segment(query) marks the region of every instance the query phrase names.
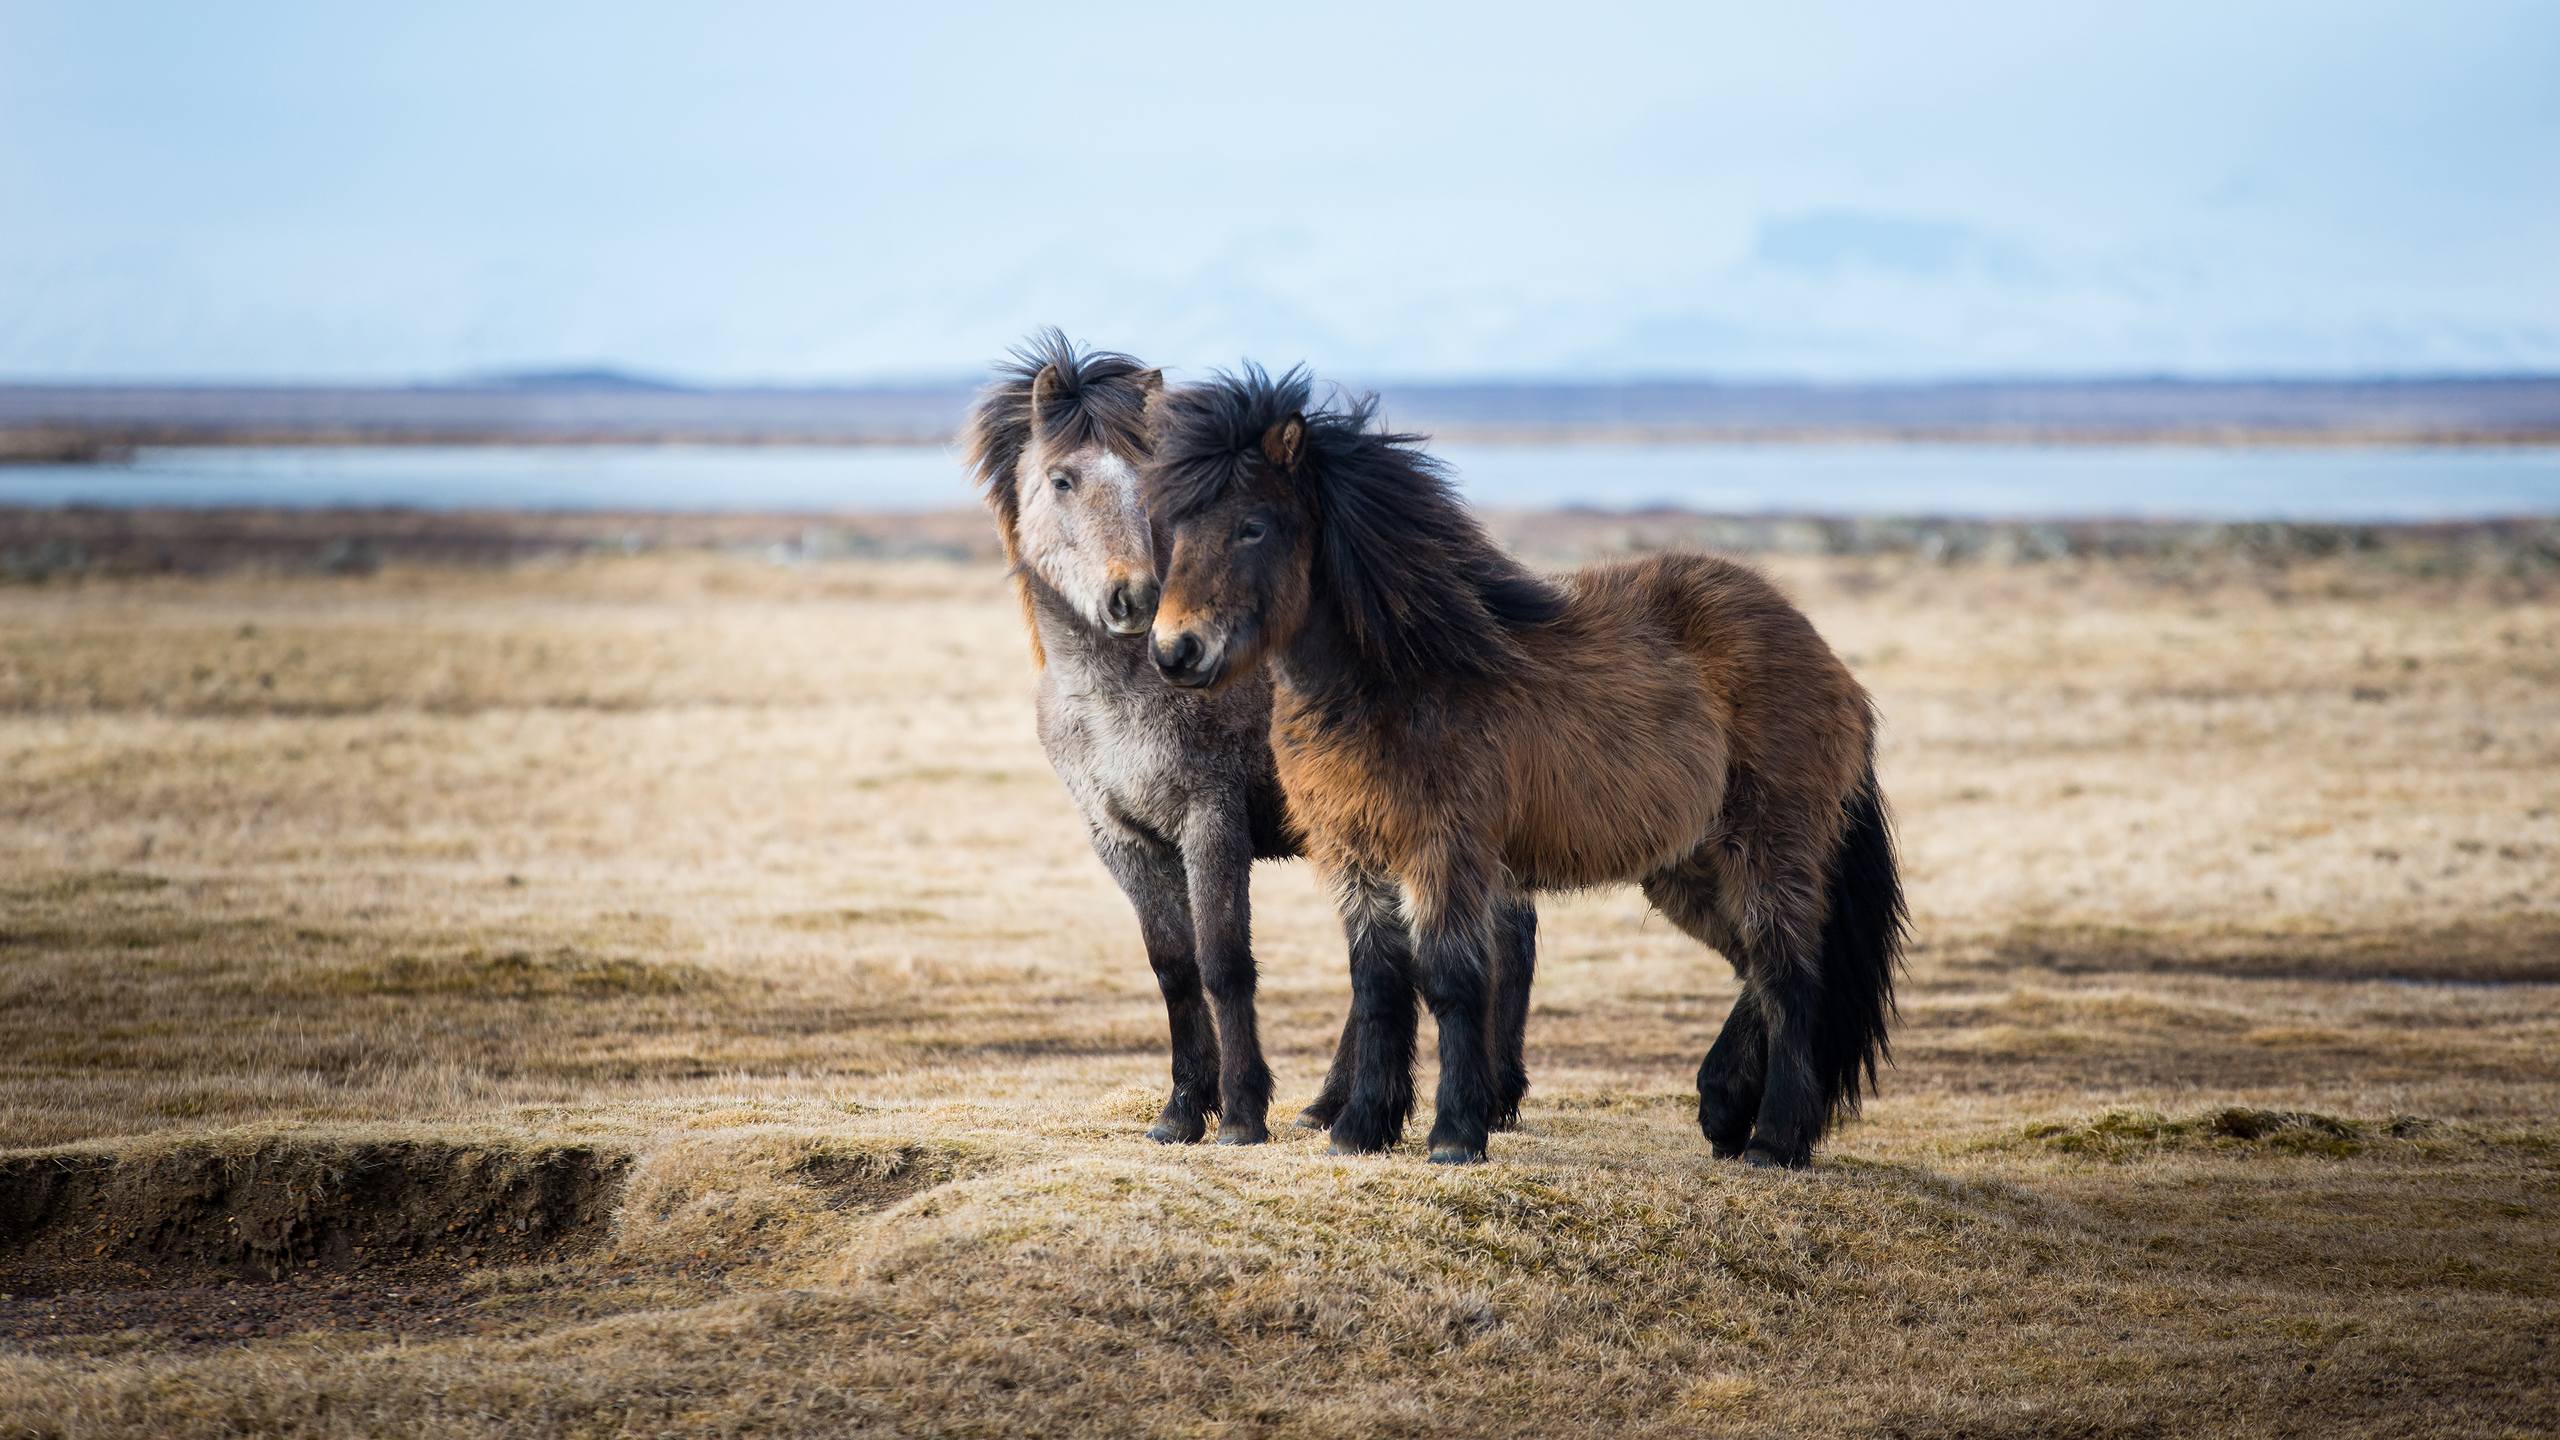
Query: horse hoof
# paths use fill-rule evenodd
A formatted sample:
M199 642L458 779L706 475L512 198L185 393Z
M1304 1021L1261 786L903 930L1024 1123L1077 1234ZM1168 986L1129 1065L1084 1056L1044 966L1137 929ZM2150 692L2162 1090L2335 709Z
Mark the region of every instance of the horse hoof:
M1329 1130L1334 1117L1323 1113L1315 1107L1311 1106L1301 1111L1295 1118L1293 1122L1297 1128L1316 1131Z
M1717 1158L1733 1158L1741 1154L1753 1135L1759 1105L1756 1098L1728 1097L1722 1091L1702 1091L1698 1112L1699 1129Z
M1334 1153L1349 1154L1380 1153L1391 1149L1401 1141L1405 1127L1401 1118L1369 1115L1354 1111L1347 1111L1336 1119L1330 1130Z
M1198 1142L1205 1134L1205 1122L1198 1120L1183 1122L1168 1118L1158 1121L1145 1132L1147 1139L1159 1144L1189 1144Z
M1711 1154L1718 1159L1732 1159L1743 1155L1751 1138L1752 1126L1747 1120L1739 1125L1711 1123L1702 1118L1701 1130L1710 1147Z
M1487 1159L1486 1151L1480 1147L1471 1147L1457 1143L1444 1143L1432 1147L1429 1156L1429 1163L1437 1165L1468 1165L1485 1163Z
M1809 1152L1788 1156L1769 1146L1754 1142L1744 1149L1742 1157L1746 1164L1756 1168L1773 1169L1803 1169L1810 1164Z
M1267 1129L1261 1126L1226 1125L1221 1127L1217 1140L1217 1144L1232 1146L1255 1145L1265 1143L1269 1139Z

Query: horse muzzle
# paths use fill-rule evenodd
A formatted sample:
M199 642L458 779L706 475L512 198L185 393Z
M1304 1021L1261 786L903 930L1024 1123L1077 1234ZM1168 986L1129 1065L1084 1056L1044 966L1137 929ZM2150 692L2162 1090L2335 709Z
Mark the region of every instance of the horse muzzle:
M1104 604L1105 627L1113 634L1126 637L1145 633L1152 624L1158 599L1158 586L1153 578L1141 576L1114 580L1106 594Z
M1213 687L1222 676L1224 655L1212 652L1195 633L1184 631L1169 637L1156 635L1151 644L1152 657L1159 672L1167 682L1181 688L1200 689Z

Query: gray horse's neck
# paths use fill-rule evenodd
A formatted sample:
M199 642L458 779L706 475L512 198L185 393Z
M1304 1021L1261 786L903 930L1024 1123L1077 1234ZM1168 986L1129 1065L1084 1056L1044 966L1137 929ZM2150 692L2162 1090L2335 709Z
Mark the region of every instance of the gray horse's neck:
M1061 596L1036 580L1027 581L1034 623L1049 664L1061 671L1061 679L1105 685L1125 691L1156 684L1145 634L1124 637L1112 634L1079 615ZM1084 683L1070 683L1068 689L1085 689Z

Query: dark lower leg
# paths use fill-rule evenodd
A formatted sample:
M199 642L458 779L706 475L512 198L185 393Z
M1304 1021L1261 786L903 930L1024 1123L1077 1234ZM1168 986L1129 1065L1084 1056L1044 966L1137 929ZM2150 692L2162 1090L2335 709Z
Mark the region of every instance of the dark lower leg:
M1355 1045L1355 1016L1348 1014L1318 1097L1299 1114L1296 1123L1302 1128L1320 1130L1329 1129L1347 1103L1357 1064Z
M1417 944L1417 966L1424 995L1436 1018L1439 1037L1440 1074L1429 1158L1434 1163L1469 1164L1483 1160L1498 1095L1491 1051L1486 1042L1489 993L1486 970L1489 947L1464 927L1443 925L1426 933Z
M1166 1001L1171 1033L1172 1090L1160 1115L1147 1135L1160 1143L1193 1143L1204 1137L1207 1117L1219 1110L1220 1051L1203 996L1198 969L1188 955L1150 956Z
M1232 961L1212 968L1207 984L1214 1003L1222 1062L1218 1077L1221 1117L1220 1144L1258 1144L1268 1138L1266 1119L1272 1083L1259 1041L1255 997L1255 978L1249 956L1238 965Z
M1140 926L1146 954L1167 1006L1171 1057L1171 1092L1158 1118L1147 1134L1159 1143L1192 1143L1204 1136L1207 1117L1218 1110L1219 1047L1203 994L1201 971L1197 963L1185 872L1177 856L1165 849L1097 828L1093 836L1096 853L1126 893Z
M1506 907L1497 915L1497 973L1489 1036L1494 1070L1495 1097L1490 1126L1498 1132L1517 1126L1519 1109L1529 1084L1525 1063L1525 1032L1535 968L1537 917L1533 906L1522 903Z
M1353 997L1345 1050L1354 1065L1344 1103L1329 1127L1336 1152L1366 1153L1385 1149L1399 1141L1413 1104L1411 1072L1416 1026L1412 981L1406 967L1406 945L1399 929L1391 935L1386 924L1364 927L1353 939L1351 965Z
M1810 988L1814 982L1790 961L1780 959L1752 981L1765 1022L1767 1052L1765 1086L1744 1158L1752 1163L1794 1167L1806 1165L1823 1128L1827 1108L1812 1058L1810 1024L1816 1010Z
M1698 1073L1699 1124L1716 1158L1729 1158L1741 1154L1751 1134L1763 1098L1766 1072L1766 1026L1751 988L1745 984L1715 1042L1705 1056Z
M1220 1060L1218 1080L1221 1143L1248 1144L1266 1140L1271 1077L1262 1055L1256 1010L1257 975L1250 937L1250 847L1239 817L1223 809L1203 809L1186 825L1184 850L1195 951L1216 1019Z

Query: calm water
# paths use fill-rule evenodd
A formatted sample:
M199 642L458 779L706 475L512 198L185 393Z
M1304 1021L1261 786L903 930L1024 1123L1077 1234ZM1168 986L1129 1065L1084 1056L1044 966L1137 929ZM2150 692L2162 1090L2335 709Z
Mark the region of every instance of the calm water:
M1441 452L1477 503L1508 506L1683 507L1705 511L1974 516L2123 516L2327 519L2436 519L2560 512L2560 449L2327 450L1836 445L1569 445L1447 446ZM953 453L939 448L808 449L682 447L161 449L121 466L0 467L0 503L587 508L882 511L931 509L969 503L971 493Z

